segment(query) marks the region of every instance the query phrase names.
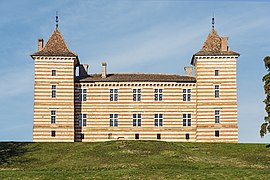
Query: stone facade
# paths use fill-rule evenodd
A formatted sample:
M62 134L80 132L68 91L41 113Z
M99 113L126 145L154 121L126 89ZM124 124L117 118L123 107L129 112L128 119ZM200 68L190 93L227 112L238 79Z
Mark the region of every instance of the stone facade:
M31 55L35 62L34 113L33 142L49 142L56 141L63 142L86 141L131 140L157 140L187 142L238 142L237 111L236 80L236 62L239 54L228 49L228 38L220 37L213 28L204 43L201 50L193 55L191 62L192 67L185 67L186 75L166 74L146 74L142 73L118 74L107 74L107 64L103 61L101 74L87 74L88 65L80 63L77 55L69 50L57 26L44 47L42 38L38 40L38 52ZM76 68L79 68L79 75L76 76ZM195 72L193 77L192 68Z

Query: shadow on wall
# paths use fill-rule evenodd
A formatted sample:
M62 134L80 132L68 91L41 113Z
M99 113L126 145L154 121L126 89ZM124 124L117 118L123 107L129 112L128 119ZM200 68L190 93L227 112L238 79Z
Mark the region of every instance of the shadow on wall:
M24 154L29 151L28 150L26 147L26 145L31 144L29 143L21 142L23 143L15 142L3 142L5 143L0 143L0 165L6 165L13 164L12 160L13 162L17 156L18 157L25 155ZM25 162L27 161L26 159L24 160L20 158L19 158L21 163L22 163L21 161Z

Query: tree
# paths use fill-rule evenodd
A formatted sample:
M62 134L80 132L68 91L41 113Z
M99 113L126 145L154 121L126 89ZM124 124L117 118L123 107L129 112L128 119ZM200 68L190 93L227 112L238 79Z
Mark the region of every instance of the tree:
M266 132L270 133L270 56L266 56L264 59L265 67L267 69L268 73L264 76L262 80L263 80L264 84L264 89L266 96L265 100L263 101L265 104L265 110L267 114L267 116L265 116L264 121L265 121L261 126L260 132L260 136L262 137L268 133Z

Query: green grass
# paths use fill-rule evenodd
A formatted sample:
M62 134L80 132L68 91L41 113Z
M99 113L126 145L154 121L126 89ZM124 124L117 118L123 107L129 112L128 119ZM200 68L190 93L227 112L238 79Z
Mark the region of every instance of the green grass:
M111 141L102 143L0 143L0 179L101 179L266 179L270 180L270 148L266 148L264 144L235 144L213 143L176 143L156 141Z

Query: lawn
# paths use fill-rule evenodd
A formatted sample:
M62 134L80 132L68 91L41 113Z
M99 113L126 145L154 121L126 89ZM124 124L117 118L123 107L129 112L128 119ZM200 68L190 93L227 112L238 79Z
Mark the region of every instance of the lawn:
M177 143L157 141L112 141L100 143L14 143L0 143L0 179L101 179L266 179L270 180L270 148L266 148L264 144L237 144L215 143Z

